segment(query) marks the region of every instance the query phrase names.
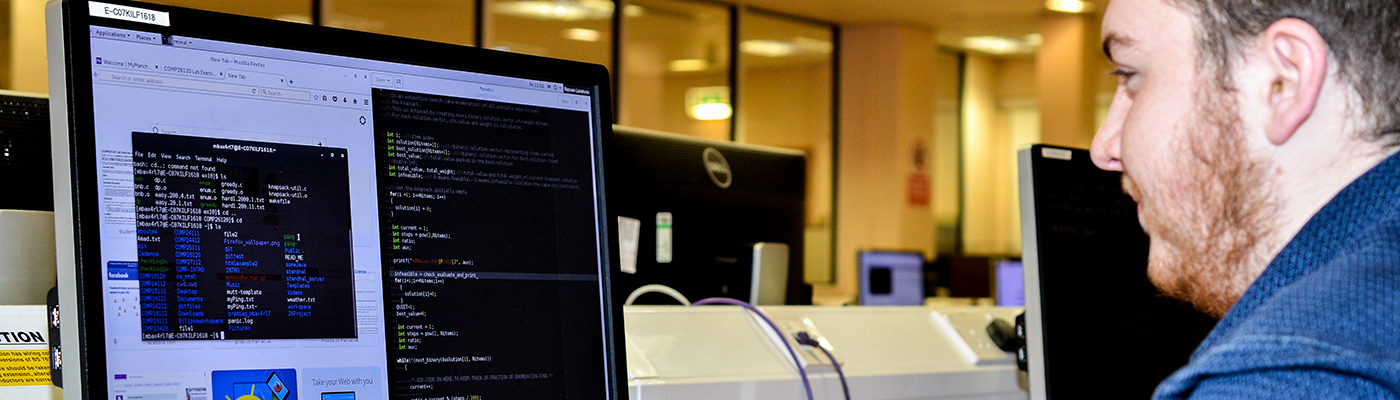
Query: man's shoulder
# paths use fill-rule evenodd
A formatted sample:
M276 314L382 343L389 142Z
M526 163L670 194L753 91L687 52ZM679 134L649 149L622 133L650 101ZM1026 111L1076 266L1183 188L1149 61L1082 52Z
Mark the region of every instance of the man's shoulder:
M1196 354L1189 365L1170 377L1159 389L1159 398L1184 397L1202 389L1219 388L1266 390L1261 387L1286 375L1307 375L1307 383L1287 389L1294 394L1310 385L1330 385L1328 390L1350 398L1368 398L1361 391L1376 391L1400 398L1400 324L1400 216L1379 221L1349 242L1329 260L1321 260L1319 268L1279 288L1209 347ZM1284 377L1285 382L1298 380Z
M1400 360L1400 318L1400 217L1393 217L1377 223L1347 244L1330 260L1322 261L1320 267L1280 288L1236 326L1230 337L1280 337L1311 338L1320 343L1327 343L1386 358Z

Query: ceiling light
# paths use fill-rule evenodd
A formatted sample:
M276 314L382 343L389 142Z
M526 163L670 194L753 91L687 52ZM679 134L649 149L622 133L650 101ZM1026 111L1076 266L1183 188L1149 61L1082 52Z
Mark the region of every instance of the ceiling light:
M613 15L613 2L604 0L557 0L553 1L535 0L520 0L490 4L494 13L535 19L569 21L608 19Z
M786 42L770 40L745 40L740 43L740 50L744 53L761 56L772 57L782 57L792 55L795 51L794 45Z
M1053 11L1068 13L1086 13L1094 10L1091 4L1081 0L1046 0L1046 8Z
M1035 51L1036 46L1015 39L997 36L976 36L961 39L962 46L968 49L998 55L1004 55L1024 53L1030 53Z
M798 36L794 39L793 44L796 48L806 52L815 53L828 54L832 52L833 48L833 44L829 41Z
M601 36L600 32L592 29L576 28L566 29L564 34L565 38L573 40L591 42L595 42L599 40Z
M709 68L709 62L703 59L676 59L678 60L673 60L668 63L668 70L674 72L689 72L702 71Z
M1038 33L1033 33L1024 36L1022 40L1025 44L1029 46L1036 47L1040 46L1043 42L1043 36Z

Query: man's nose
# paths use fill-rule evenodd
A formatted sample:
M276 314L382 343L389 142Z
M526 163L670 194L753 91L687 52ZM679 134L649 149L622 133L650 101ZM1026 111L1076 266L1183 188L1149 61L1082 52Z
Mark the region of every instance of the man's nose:
M1112 102L1103 124L1095 135L1091 148L1091 157L1096 166L1102 169L1112 171L1122 171L1121 154L1121 135L1128 103L1132 100L1127 99L1123 91L1119 90Z

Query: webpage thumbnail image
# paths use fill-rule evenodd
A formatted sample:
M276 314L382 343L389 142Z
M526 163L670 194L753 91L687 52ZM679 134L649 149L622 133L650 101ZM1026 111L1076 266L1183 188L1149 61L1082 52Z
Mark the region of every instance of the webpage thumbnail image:
M253 370L212 371L212 380L213 398L217 400L297 400L296 373L295 369L261 369Z

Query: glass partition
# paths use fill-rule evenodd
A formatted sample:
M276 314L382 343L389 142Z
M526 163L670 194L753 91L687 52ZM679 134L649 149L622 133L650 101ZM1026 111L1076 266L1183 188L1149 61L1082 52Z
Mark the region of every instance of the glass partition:
M730 41L731 7L716 3L670 0L640 0L631 2L625 11L618 88L620 95L618 123L625 125L685 134L717 140L730 140L732 112L730 88L731 48Z
M321 24L328 26L465 45L476 45L475 2L452 0L321 0Z
M607 0L556 0L548 1L526 0L491 0L483 4L486 8L483 20L484 25L482 42L484 47L536 55L594 63L612 67L612 55L614 2Z
M828 283L834 281L832 224L833 218L833 71L835 60L835 27L829 25L760 12L750 11L741 18L739 49L740 64L737 141L796 149L806 152L808 157L805 268L807 281L811 283Z

